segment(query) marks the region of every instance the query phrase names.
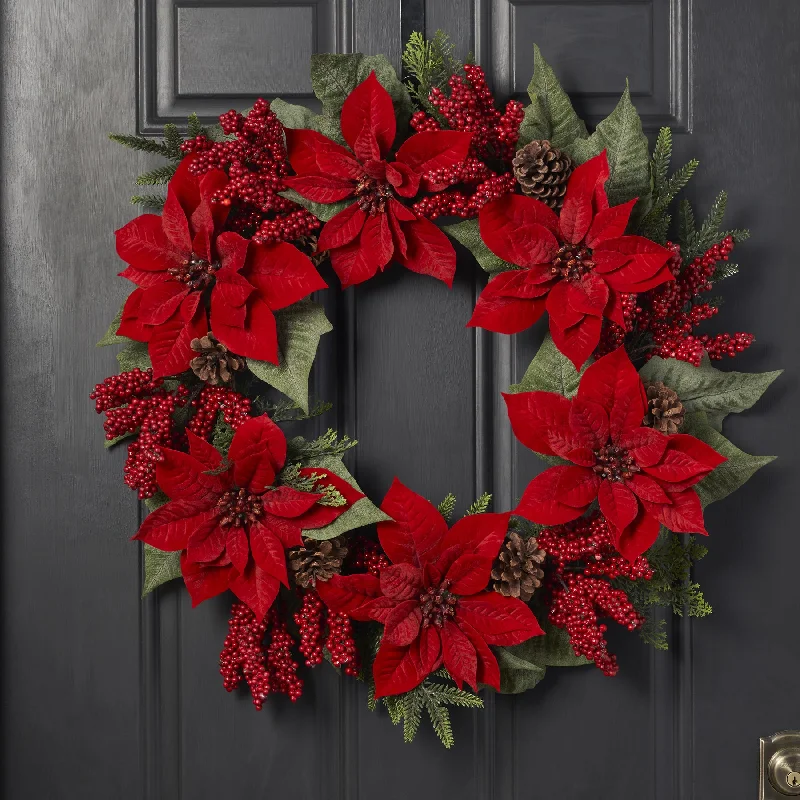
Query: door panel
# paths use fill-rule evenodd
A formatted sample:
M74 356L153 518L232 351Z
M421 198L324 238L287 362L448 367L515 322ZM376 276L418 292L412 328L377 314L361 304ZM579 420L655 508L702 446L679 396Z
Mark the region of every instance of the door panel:
M800 648L790 632L796 605L792 566L800 560L791 511L800 468L792 454L797 437L789 415L798 402L795 295L798 281L791 247L798 169L797 53L791 39L800 19L794 4L763 2L757 16L745 0L646 0L317 0L137 0L8 1L3 8L3 310L4 530L3 547L5 795L10 798L147 798L153 800L268 797L385 800L450 796L475 800L542 797L676 800L755 797L758 736L800 725L795 677ZM730 191L729 225L752 228L753 238L737 253L743 272L726 286L725 327L755 331L759 342L733 365L745 370L789 369L756 410L729 422L732 437L743 449L782 456L738 494L708 511L711 552L696 572L716 613L697 625L670 619L671 651L655 653L630 635L610 632L622 669L614 680L594 670L551 670L540 688L519 697L486 696L486 711L455 713L456 749L447 753L426 729L409 746L384 715L367 711L364 688L325 669L315 671L299 704L272 700L257 714L246 695L224 693L216 665L229 607L221 600L193 609L177 584L139 601L141 563L129 538L143 513L121 481L123 452L101 450L101 424L86 398L93 384L116 369L112 352L92 348L125 295L111 233L133 215L126 196L149 161L106 142L105 130L156 132L194 110L206 119L265 95L317 107L308 82L307 56L322 51L385 53L399 69L403 37L422 23L429 36L439 27L450 32L461 58L472 51L501 97L523 95L532 70L532 42L537 41L590 123L610 113L627 77L648 133L667 123L675 129L676 164L696 155L702 163L688 196L703 210L721 187ZM462 511L481 491L492 490L497 510L510 509L541 464L513 441L499 392L520 378L543 336L542 326L510 339L464 328L484 276L461 250L454 289L397 268L356 289L322 293L336 332L324 337L313 377L316 395L335 402L335 412L314 425L334 425L361 441L350 463L366 492L380 500L395 475L436 502L452 490Z

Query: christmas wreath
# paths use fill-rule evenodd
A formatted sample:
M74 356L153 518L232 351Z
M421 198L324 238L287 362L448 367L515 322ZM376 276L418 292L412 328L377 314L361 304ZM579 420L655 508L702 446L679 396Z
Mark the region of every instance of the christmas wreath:
M770 458L745 454L721 433L726 415L750 409L779 373L720 372L710 363L751 346L751 334L697 334L695 328L720 310L709 290L738 271L729 254L748 232L721 230L726 198L722 192L700 225L685 199L673 226L672 201L696 171L696 160L670 173L671 131L662 128L651 153L627 87L614 111L590 134L537 48L528 106L514 100L499 108L479 65L457 63L446 35L427 41L415 33L404 50L405 83L383 56L316 55L310 74L321 114L280 100L258 100L245 115L231 110L209 129L190 116L186 138L168 124L162 141L136 136L111 136L129 147L166 157L169 163L139 177L138 185L166 185L166 193L133 197L146 211L116 232L117 253L134 288L99 345L119 345L119 372L96 386L91 396L105 420L106 444L127 446L124 479L150 510L134 537L144 546L143 594L181 577L194 605L231 590L235 598L219 664L227 691L245 681L258 709L271 694L302 695L301 668L329 664L368 685L370 707L382 704L410 741L426 712L446 747L454 741L447 706L481 707L480 686L511 694L535 687L549 668L594 664L610 676L619 668L606 643L606 619L635 631L656 648L668 647L659 608L700 617L711 611L690 571L706 551L691 535L705 534L704 507L737 489ZM332 329L321 306L308 298L327 287L316 268L327 258L343 289L368 280L394 263L452 285L457 260L451 239L468 249L490 277L467 324L505 335L518 335L546 313L550 330L520 383L503 394L513 435L550 465L530 482L514 509L489 514L490 495L481 496L462 519L449 526L456 499L450 494L437 507L396 478L379 507L366 497L344 464L354 441L331 430L318 438L286 437L279 424L322 415L331 404L309 402L308 379L321 335Z

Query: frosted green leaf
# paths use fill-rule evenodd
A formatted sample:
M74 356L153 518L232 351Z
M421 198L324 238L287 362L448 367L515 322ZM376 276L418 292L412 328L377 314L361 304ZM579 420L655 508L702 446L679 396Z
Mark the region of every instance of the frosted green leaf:
M132 342L118 353L116 357L120 368L120 372L126 372L137 368L143 370L149 369L152 365L148 353L148 347L147 343L141 342Z
M121 318L124 305L120 309L104 335L97 343L97 347L109 346L116 344L127 344L133 341L130 338L118 335L117 331L121 323Z
M340 125L338 117L317 114L304 106L288 103L278 98L270 102L270 108L285 128L296 129L310 129L318 132L339 143L344 145L344 140L341 134Z
M476 259L480 267L492 275L509 270L518 268L514 265L505 261L494 254L483 241L480 235L478 219L471 219L459 223L443 226L445 232L468 249Z
M555 392L569 398L576 394L580 378L588 367L590 362L585 363L579 373L574 366L556 347L549 332L538 351L530 363L520 383L513 385L508 389L510 393L537 391Z
M305 208L321 221L326 222L353 203L353 199L348 199L328 204L320 203L309 200L301 195L296 191L292 189L288 189L278 193L283 197L289 199Z
M167 582L182 576L180 568L180 552L167 552L159 550L147 544L144 544L144 568L145 572L142 590L142 598L159 586Z
M322 306L316 303L304 301L276 312L280 357L278 365L252 359L248 359L247 364L250 371L260 379L272 386L295 402L307 413L309 409L308 394L308 379L321 336L332 330L332 326L326 317Z

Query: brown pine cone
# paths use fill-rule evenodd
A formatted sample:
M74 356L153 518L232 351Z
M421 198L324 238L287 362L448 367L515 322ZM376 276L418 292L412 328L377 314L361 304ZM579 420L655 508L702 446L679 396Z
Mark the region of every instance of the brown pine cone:
M349 551L342 536L322 541L310 539L304 539L304 546L291 550L289 554L289 564L294 576L295 583L302 588L315 587L318 581L327 581L333 576L340 573L343 562Z
M519 598L525 602L529 601L537 588L541 586L544 573L541 566L546 556L545 551L539 548L536 537L525 539L515 532L510 532L494 563L491 574L493 590L505 596Z
M684 420L684 408L676 392L660 381L644 383L648 405L643 424L666 434L677 433Z
M533 140L518 151L512 162L514 174L524 194L540 200L556 211L560 210L566 190L568 180L575 166L570 157L551 145L548 140Z
M200 338L193 339L191 343L191 349L199 354L191 360L190 365L195 375L203 381L213 386L230 383L232 373L244 367L244 359L230 354L225 346L217 341L213 335L209 334Z

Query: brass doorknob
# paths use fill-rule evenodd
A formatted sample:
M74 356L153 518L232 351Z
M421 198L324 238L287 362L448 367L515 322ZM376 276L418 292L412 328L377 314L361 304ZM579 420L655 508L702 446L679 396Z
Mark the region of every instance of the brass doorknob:
M784 731L761 740L761 800L770 800L785 797L800 796L800 731Z

